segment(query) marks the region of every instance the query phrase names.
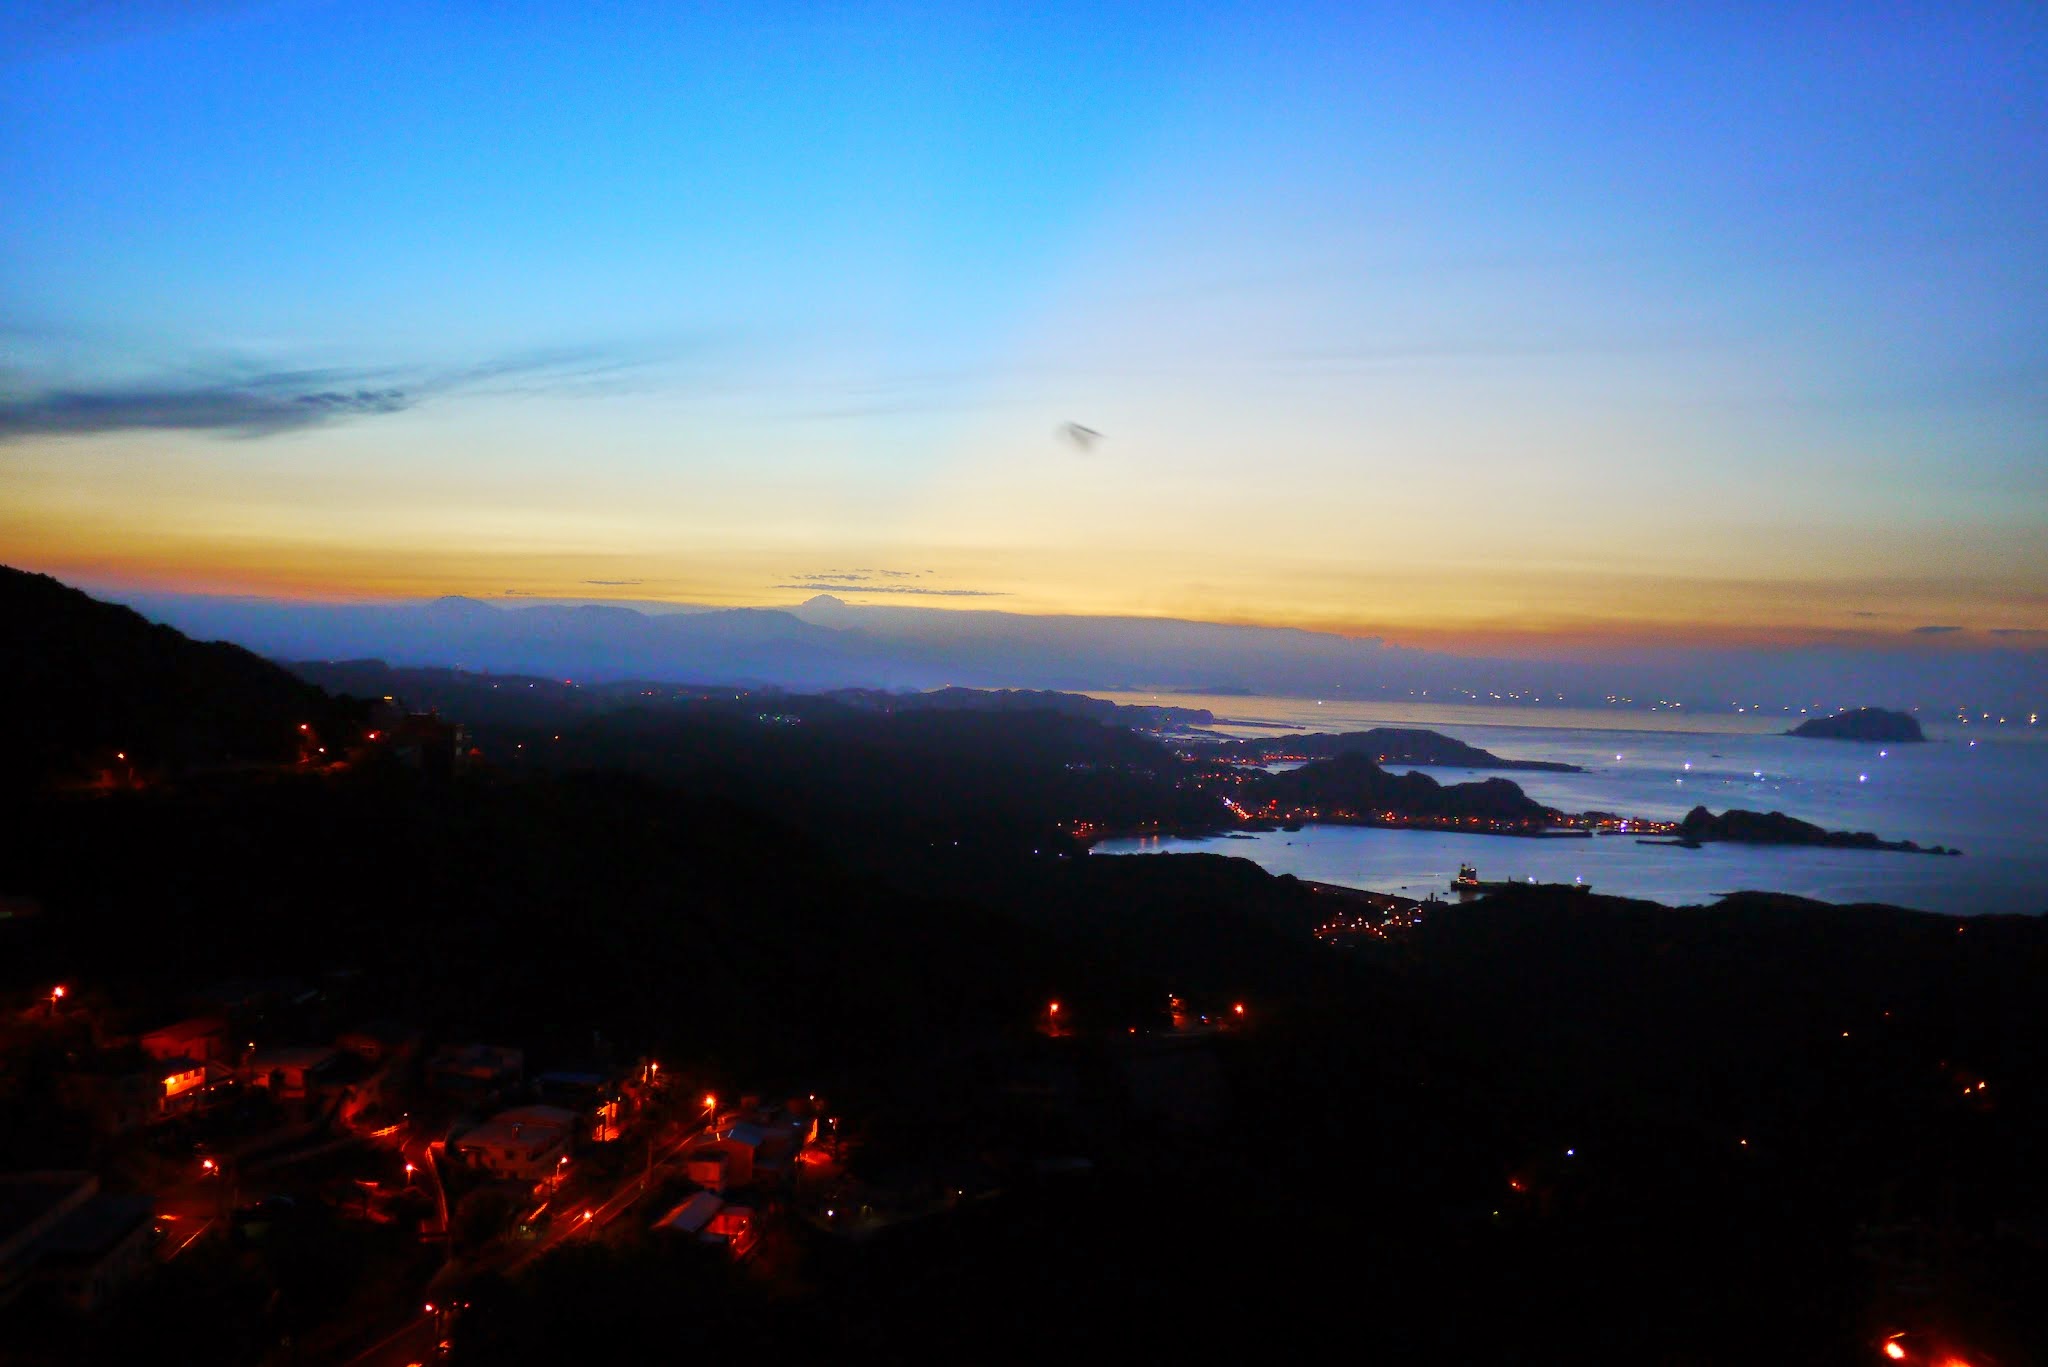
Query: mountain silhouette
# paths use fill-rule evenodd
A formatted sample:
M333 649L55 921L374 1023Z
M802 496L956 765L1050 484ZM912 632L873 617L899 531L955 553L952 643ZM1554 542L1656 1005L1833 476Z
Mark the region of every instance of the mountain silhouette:
M99 601L46 576L0 566L0 621L7 623L7 668L0 670L0 775L26 784L87 777L119 760L139 772L174 771L200 765L291 759L298 750L301 723L317 727L337 718L337 704L319 689L237 645L196 642L170 627L152 624L133 610Z

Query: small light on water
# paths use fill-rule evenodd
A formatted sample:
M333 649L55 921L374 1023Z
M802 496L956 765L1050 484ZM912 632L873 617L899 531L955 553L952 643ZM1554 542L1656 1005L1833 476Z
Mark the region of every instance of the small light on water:
M1859 774L1858 778L1860 782L1867 782L1867 774Z

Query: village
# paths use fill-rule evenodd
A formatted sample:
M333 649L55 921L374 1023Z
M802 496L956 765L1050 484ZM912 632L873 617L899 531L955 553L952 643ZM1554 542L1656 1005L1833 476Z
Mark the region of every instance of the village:
M47 1126L69 1137L78 1168L0 1174L0 1303L86 1316L113 1302L154 1267L223 1247L254 1259L316 1227L418 1281L418 1314L389 1327L403 1349L446 1338L464 1283L488 1271L512 1273L561 1245L628 1223L737 1261L753 1255L768 1221L808 1218L827 1228L866 1205L844 1180L835 1118L816 1094L719 1096L699 1078L644 1057L623 1066L605 1059L536 1071L516 1044L427 1038L410 1024L381 1018L332 1029L347 1014L352 984L344 973L317 983L291 979L225 982L189 995L184 1015L131 1011L93 991L63 984L10 1013L0 1039L11 1089L48 1084Z

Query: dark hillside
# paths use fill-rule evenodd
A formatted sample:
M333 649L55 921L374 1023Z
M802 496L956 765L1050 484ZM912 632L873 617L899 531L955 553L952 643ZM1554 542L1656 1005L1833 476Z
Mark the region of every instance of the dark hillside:
M7 664L0 677L0 779L15 783L89 778L125 755L138 772L161 772L242 761L287 761L297 752L301 723L318 725L336 716L336 705L322 692L236 645L196 642L167 627L152 624L130 609L103 603L47 577L0 566L0 623L4 623Z

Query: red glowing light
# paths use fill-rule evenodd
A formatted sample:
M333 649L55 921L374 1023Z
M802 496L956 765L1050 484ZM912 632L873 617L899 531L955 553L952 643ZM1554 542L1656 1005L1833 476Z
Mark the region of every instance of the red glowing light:
M1902 1360L1906 1357L1906 1352L1896 1340L1886 1342L1883 1349L1885 1356L1895 1361Z
M1054 1001L1049 1004L1048 1010L1050 1015L1057 1015L1060 1011L1061 1007L1059 1001Z

